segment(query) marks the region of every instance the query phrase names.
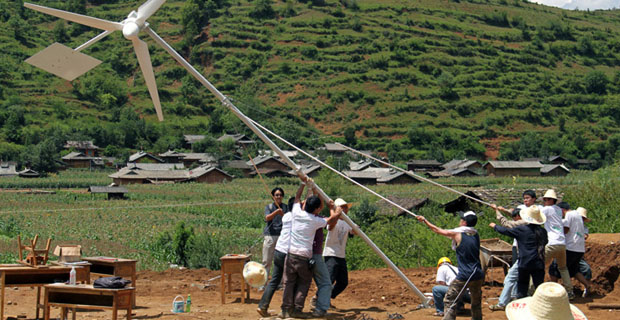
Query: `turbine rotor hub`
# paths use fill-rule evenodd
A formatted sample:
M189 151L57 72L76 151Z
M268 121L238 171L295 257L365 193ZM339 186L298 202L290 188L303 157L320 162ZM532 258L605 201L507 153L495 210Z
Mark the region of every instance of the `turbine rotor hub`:
M131 21L130 22L126 22L123 27L122 32L125 38L130 40L133 39L137 38L139 31L140 33L140 28L135 22Z

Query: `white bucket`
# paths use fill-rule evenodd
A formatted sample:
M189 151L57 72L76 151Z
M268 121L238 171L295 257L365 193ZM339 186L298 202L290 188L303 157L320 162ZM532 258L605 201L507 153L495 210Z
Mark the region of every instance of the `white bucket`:
M172 303L172 310L170 310L174 313L183 313L185 308L185 304L183 296L179 295L177 296L176 296ZM176 300L180 298L180 302Z

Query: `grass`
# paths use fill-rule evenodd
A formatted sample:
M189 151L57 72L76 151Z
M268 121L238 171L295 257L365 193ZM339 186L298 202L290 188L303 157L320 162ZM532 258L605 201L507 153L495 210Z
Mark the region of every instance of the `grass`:
M138 259L140 269L163 269L173 262L156 243L166 233L173 234L180 221L193 228L197 239L211 238L208 242L223 253L251 252L256 260L260 258L263 222L262 217L264 207L269 201L265 188L258 179L236 179L229 183L220 184L130 185L128 199L107 201L104 196L86 193L87 184L104 181L106 173L68 170L53 177L41 179L0 179L4 188L33 188L55 191L55 194L26 194L14 189L4 189L0 194L0 201L4 204L0 214L0 255L5 263L15 259L16 234L21 234L23 238L30 238L37 234L42 238L52 237L53 243L82 244L85 256L104 255ZM613 192L619 185L617 167L612 167L593 174L589 172L575 172L564 178L457 178L438 180L442 184L452 184L511 189L506 196L517 196L529 188L553 188L565 194L565 199L573 205L587 207L593 220L589 226L591 232L619 232L620 228L615 213L619 208ZM363 230L400 267L413 267L419 264L432 265L439 255L453 255L446 240L433 234L410 217L389 218L376 211L376 222L369 225L361 225ZM357 211L365 201L373 205L378 199L335 176L323 173L315 180L333 197L342 197L355 204L350 215L356 220ZM437 203L444 203L458 197L451 192L425 183L412 185L379 185L370 187L382 195L418 198L428 197ZM351 266L356 269L385 266L359 238L353 238L348 249ZM428 206L419 212L441 227L454 227L458 222L438 206ZM294 194L298 184L294 179L265 179L269 188L277 185L283 187L286 199ZM485 212L480 221L479 227L482 237L498 237L486 226L492 219L491 209L479 208ZM462 192L473 188L455 187ZM499 204L509 205L504 200L499 199Z

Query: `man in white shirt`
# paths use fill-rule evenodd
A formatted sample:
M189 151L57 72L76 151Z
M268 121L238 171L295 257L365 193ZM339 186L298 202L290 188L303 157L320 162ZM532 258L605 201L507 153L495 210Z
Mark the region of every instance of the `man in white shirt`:
M545 264L549 265L553 258L556 260L562 280L562 283L568 294L569 299L573 299L575 296L573 292L569 273L566 264L566 243L564 231L564 224L562 220L562 210L556 205L557 201L557 196L554 190L550 189L549 188L543 197L543 202L544 206L541 212L546 216L546 220L544 224L548 237L548 243L545 248Z
M341 209L333 207L333 201L330 205L330 218L324 218L317 216L323 207L322 201L318 197L313 195L306 199L303 210L299 202L295 202L291 213L283 216L283 225L290 220L291 228L287 246L288 252L285 260L284 273L284 286L283 299L281 307L282 311L280 318L297 317L304 317L302 312L313 274L311 268L310 261L312 257L312 246L316 230L326 227L328 223L332 225L336 223L340 215ZM307 183L310 188L314 189L314 194L319 194L312 180L308 179Z
M437 285L432 288L432 291L436 312L433 316L444 316L444 298L452 281L458 276L458 269L452 265L451 260L445 256L439 259L437 266L437 270L436 281ZM462 298L456 305L456 309L459 310L463 308L463 301L470 301L470 296L468 291L464 291Z
M340 293L344 291L348 284L348 269L345 257L346 257L346 245L349 235L354 235L355 231L346 222L341 219L339 219L334 227L328 231L325 248L323 254L330 276L331 283L333 284L331 299L335 299ZM334 205L341 208L344 213L347 213L351 205L342 199L339 198L335 200Z
M586 296L590 290L590 283L580 271L580 263L585 253L585 238L586 230L584 222L589 221L587 217L587 210L580 207L576 210L570 210L569 204L565 202L562 202L558 204L564 215L564 226L569 230L566 233L566 258L567 268L571 277L574 277L583 284L585 288L584 292L584 296ZM559 274L557 265L552 264L550 268L549 272L553 281L557 281Z

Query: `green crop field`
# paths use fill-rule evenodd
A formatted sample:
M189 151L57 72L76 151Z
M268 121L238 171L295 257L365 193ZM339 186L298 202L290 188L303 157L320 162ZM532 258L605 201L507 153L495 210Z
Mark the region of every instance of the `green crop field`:
M269 200L266 188L258 179L237 179L230 183L217 184L129 185L128 199L107 201L105 195L92 195L86 192L88 185L106 183L109 172L94 172L69 170L41 179L2 178L0 197L0 256L3 262L13 262L17 255L16 235L20 234L23 239L29 239L38 233L41 239L52 238L54 244L81 244L85 255L104 255L139 259L139 268L159 270L166 268L172 263L215 269L219 267L218 258L225 253L249 252L259 261L262 243L263 209ZM386 217L374 206L377 198L334 175L323 172L316 180L332 198L342 197L355 204L350 213L352 218L399 267L432 265L440 255L452 256L448 241L434 234L410 217ZM620 186L618 167L611 167L593 173L576 171L563 178L468 178L437 180L444 184L469 185L492 189L501 188L514 189L506 194L506 199L498 199L498 204L509 205L506 200L511 196L518 196L527 188L553 188L564 193L564 199L573 205L586 207L593 220L589 226L591 232L620 232L617 213L620 209L615 192ZM457 195L427 183L412 185L380 185L370 187L382 195L416 198L427 197L440 204L455 199ZM357 237L351 240L348 251L348 259L352 268L382 267L384 263ZM442 227L454 227L457 223L456 219L435 205L422 208L421 213ZM297 187L296 179L282 178L265 180L269 190L275 186L283 187L287 198L293 195ZM482 237L497 237L487 225L493 216L489 208L479 208L484 214L478 224ZM461 192L474 188L456 187ZM56 193L36 193L37 189Z

